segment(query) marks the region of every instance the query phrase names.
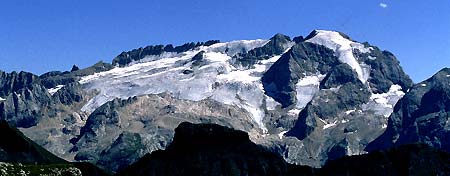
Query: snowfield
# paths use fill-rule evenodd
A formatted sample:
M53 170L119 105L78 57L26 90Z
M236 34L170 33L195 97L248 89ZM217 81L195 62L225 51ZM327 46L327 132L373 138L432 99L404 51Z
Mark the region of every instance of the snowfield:
M254 65L254 68L243 70L236 68L232 65L232 56L244 51L245 52L264 45L269 41L265 40L242 40L223 43L218 43L207 47L202 46L193 50L177 54L173 53L167 53L157 56L150 56L143 59L138 62L134 62L125 67L117 67L111 70L84 77L79 81L85 88L98 90L100 93L83 106L82 111L91 112L103 104L116 98L126 99L135 96L168 92L177 98L196 101L210 98L225 104L237 106L244 109L251 114L262 130L266 131L263 121L266 109L273 110L279 104L271 98L265 95L261 81L262 74L275 62L279 59L281 55L275 56ZM204 51L203 60L204 64L197 66L193 65L191 58L201 51ZM185 73L185 71L190 69L191 73Z

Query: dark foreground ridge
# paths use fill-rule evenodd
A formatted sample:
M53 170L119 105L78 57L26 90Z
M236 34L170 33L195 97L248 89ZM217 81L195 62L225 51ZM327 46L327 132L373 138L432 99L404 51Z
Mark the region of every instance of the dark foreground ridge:
M127 168L119 172L118 175L446 175L450 174L450 154L445 152L436 150L426 145L416 144L404 145L384 151L376 151L369 154L357 156L349 156L339 159L330 161L321 169L312 168L307 166L297 166L286 163L282 157L250 141L247 134L244 132L213 124L193 124L185 122L177 126L174 140L170 146L165 150L160 150L146 155L138 161Z
M248 135L244 132L213 124L193 124L186 122L182 122L175 130L175 135L173 141L166 150L160 150L146 155L138 161L122 171L117 175L200 175L286 175L287 166L282 157L250 141Z
M57 164L66 163L68 162L54 155L38 145L26 137L18 130L10 127L6 121L2 120L0 123L0 162L10 162L28 164L32 164L36 163L43 164Z
M70 163L54 155L26 137L18 130L8 125L7 121L1 120L0 125L0 175L18 175L22 174L29 175L63 175L72 176L70 175L97 176L108 175L107 173L99 169L95 166L89 163Z

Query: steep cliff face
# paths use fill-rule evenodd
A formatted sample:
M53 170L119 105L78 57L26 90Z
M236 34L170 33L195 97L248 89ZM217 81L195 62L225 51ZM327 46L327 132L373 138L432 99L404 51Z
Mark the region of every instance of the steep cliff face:
M279 126L284 128L279 136L286 136L283 142L269 142L271 146L285 156L288 161L303 164L318 166L323 165L326 160L337 158L347 155L363 154L366 145L383 132L387 123L387 119L396 103L412 85L412 81L402 70L397 60L389 52L383 51L366 43L362 44L352 40L347 36L338 32L316 30L304 39L299 41L264 73L262 80L266 94L281 103L281 108L297 116L295 120L281 116Z
M255 130L258 125L252 121L252 117L241 109L232 106L224 105L213 100L203 100L198 102L185 100L179 100L168 94L160 94L158 95L149 95L136 97L125 100L114 100L103 105L90 115L85 125L81 130L79 137L72 140L74 147L71 152L76 152L75 160L93 162L102 167L116 171L121 169L134 162L145 154L157 150L166 148L172 140L174 134L174 130L181 122L204 123L210 123L219 124L257 134L260 133Z
M399 101L395 107L394 113L390 116L388 125L386 131L366 148L369 151L387 148L394 146L411 143L424 143L434 147L449 151L450 151L450 119L450 68L444 68L430 78L413 86L407 94Z

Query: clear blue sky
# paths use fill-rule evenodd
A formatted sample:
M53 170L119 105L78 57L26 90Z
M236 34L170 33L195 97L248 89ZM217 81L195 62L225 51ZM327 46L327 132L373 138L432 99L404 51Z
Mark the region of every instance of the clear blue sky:
M0 69L8 71L23 70L39 74L52 70L69 70L73 64L84 68L101 60L109 62L120 52L152 44L180 44L192 41L202 41L213 39L224 41L239 39L269 38L276 33L283 33L291 36L306 35L314 29L325 29L342 31L358 41L368 41L372 44L393 52L399 59L404 69L416 82L425 79L443 67L450 67L450 0L426 0L340 0L313 0L309 1L297 0L192 0L188 1L174 0L150 0L144 1L126 0L3 0L0 3Z

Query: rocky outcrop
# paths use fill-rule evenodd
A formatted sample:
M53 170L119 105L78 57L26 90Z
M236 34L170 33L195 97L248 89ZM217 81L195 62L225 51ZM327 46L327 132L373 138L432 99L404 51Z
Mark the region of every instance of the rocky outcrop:
M287 53L283 54L279 60L273 64L268 71L263 74L262 81L266 94L282 104L282 107L285 108L295 103L296 99L295 86L299 79L316 73L325 74L333 67L339 63L337 57L333 55L333 51L323 46L310 43L300 43L291 48Z
M290 38L291 37L281 34L277 34L270 38L270 40L264 46L255 48L247 52L241 53L234 56L233 57L234 63L232 64L236 67L241 68L248 68L252 66L258 62L268 59L273 56L280 55L284 53L286 49L289 49L293 44L293 43Z
M147 46L143 48L134 49L130 51L126 52L123 52L114 58L112 62L112 65L125 66L134 61L138 61L148 56L160 55L165 52L170 52L179 53L187 51L195 48L201 46L208 46L221 42L217 40L210 40L205 42L201 42L193 43L195 42L186 43L180 46L173 47L173 45L153 45Z
M20 73L14 72L8 73L1 71L0 72L0 97L5 97L14 92L18 91L22 89L27 89L25 88L31 89L33 86L33 84L39 84L40 80L37 76L31 73L25 72L18 72Z
M413 86L409 91L397 104L394 109L394 113L389 117L388 126L385 132L368 146L366 150L369 151L388 148L394 146L411 143L424 143L428 145L448 151L450 151L450 93L450 68L444 68L433 76L426 80Z
M284 125L284 129L279 133L282 142L271 141L266 144L284 156L287 161L299 164L304 164L319 167L329 159L333 159L348 155L363 154L366 146L383 132L387 122L387 116L392 112L393 106L396 102L413 83L402 70L394 56L386 52L381 52L378 48L356 42L352 40L347 36L341 33L329 31L314 31L304 39L295 41L297 44L281 57L263 76L262 81L266 95L270 96L280 103L282 107L292 113L297 113L297 119L293 122L293 126ZM385 76L374 76L378 74Z
M405 90L407 90L413 86L413 83L409 76L405 73L401 67L399 62L393 54L388 51L381 51L378 47L367 44L369 43L364 43L365 46L372 48L371 52L367 53L363 53L357 50L353 50L354 54L358 59L371 68L370 76L368 80L369 84L371 88L372 92L377 93L387 92L392 85L399 85Z
M45 88L39 84L33 84L23 88L18 89L11 93L6 96L4 101L0 101L0 119L5 120L14 125L20 127L28 127L35 126L39 121L43 117L41 111L41 107L50 105L52 103L52 99L50 95Z
M136 97L125 100L115 100L105 104L93 112L89 117L85 125L81 130L80 135L72 140L74 147L71 151L76 153L75 159L79 161L87 161L95 163L99 166L115 171L119 170L134 162L145 154L160 149L164 149L172 140L175 128L181 123L185 121L195 123L214 123L243 130L255 134L254 128L257 126L248 114L236 107L222 104L212 100L204 100L196 102L192 101L176 99L168 94L160 94L158 95L152 95Z
M68 71L62 72L58 71L54 71L43 74L39 77L42 83L42 85L48 89L53 88L59 85L64 85L78 81L80 77L94 74L95 73L109 70L113 68L114 67L110 64L101 61L89 67L82 69L76 69L72 68L72 71Z

